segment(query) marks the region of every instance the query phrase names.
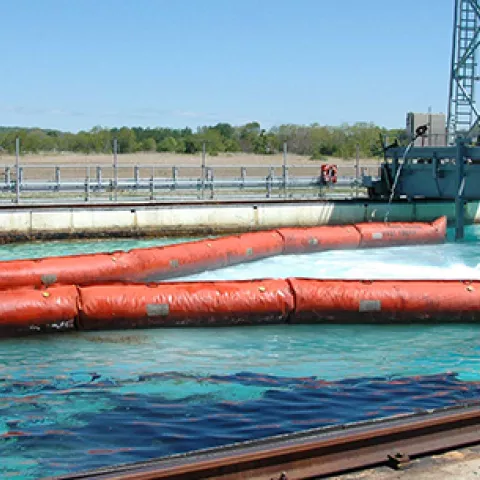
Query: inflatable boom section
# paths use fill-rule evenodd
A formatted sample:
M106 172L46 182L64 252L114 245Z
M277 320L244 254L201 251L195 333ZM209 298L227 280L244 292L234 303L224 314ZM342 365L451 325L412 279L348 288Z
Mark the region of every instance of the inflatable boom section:
M341 226L322 226L307 228L285 228L197 241L161 247L156 247L117 252L0 262L0 290L29 286L34 287L43 287L55 284L72 285L91 285L110 282L143 282L163 280L261 259L282 254L298 254L324 251L334 249L347 249L442 243L445 239L447 222L446 217L442 217L432 223L369 223Z
M81 287L67 286L52 286L41 289L27 288L0 291L0 336L4 337L37 332L80 330L80 331L172 327L216 327L225 326L312 323L394 323L417 322L480 322L480 281L395 281L323 280L290 278L247 281L196 282L148 284L112 284Z

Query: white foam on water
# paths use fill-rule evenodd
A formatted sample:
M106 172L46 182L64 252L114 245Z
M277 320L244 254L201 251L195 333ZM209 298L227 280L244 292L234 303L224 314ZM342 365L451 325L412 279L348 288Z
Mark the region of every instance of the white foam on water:
M237 280L259 279L270 277L276 278L299 277L313 278L374 279L480 279L480 249L476 244L451 244L384 248L361 250L328 251L313 254L277 256L266 259L184 277L175 280L184 281Z

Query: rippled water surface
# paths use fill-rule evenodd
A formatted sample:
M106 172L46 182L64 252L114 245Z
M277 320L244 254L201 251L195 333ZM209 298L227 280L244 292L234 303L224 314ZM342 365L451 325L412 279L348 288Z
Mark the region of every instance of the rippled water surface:
M352 325L346 326L284 326L215 329L175 329L54 335L2 341L0 347L0 477L32 478L151 458L157 456L270 435L456 404L478 399L480 391L480 327L475 325L373 326ZM390 278L480 278L479 228L469 228L466 243L424 247L409 247L349 252L327 252L313 255L280 257L194 276L188 278L256 278L268 276L284 276ZM61 242L0 247L0 259L124 249L162 243L162 240L92 242Z

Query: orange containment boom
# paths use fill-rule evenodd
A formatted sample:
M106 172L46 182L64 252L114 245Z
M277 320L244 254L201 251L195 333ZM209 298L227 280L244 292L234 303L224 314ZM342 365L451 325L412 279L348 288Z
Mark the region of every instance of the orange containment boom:
M79 288L81 299L78 326L80 330L126 329L140 327L187 326L226 326L286 323L288 317L294 309L294 299L289 283L285 280L181 283L146 285L114 285L85 287Z
M22 288L11 290L0 291L0 336L15 336L16 334L67 330L73 330L79 314L78 301L79 294L77 288L73 286L60 286L42 290L38 290L30 288Z
M43 287L55 284L74 285L91 285L112 282L131 282L154 281L168 279L283 254L297 254L335 249L345 249L438 243L445 241L447 221L445 216L431 223L370 223L341 226L323 226L307 228L282 228L277 230L257 232L159 247L131 250L127 252L120 252L45 258L32 260L17 260L0 262L0 290L26 286Z
M54 286L43 289L23 288L0 292L0 336L11 336L30 332L60 330L101 330L170 327L216 327L223 326L314 323L397 323L414 322L425 323L480 322L480 281L397 281L323 280L290 278L283 280L273 280L168 283L162 284L113 284L84 287Z

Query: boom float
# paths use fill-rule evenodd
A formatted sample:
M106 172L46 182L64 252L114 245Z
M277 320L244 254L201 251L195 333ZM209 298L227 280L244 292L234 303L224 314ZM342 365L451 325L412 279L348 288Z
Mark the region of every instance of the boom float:
M64 330L103 330L185 326L208 327L300 323L376 323L425 322L480 322L480 281L389 281L323 280L289 278L248 281L236 281L145 284L112 284L81 287L67 286L54 286L37 289L31 287L0 291L0 336L11 336L39 331Z
M181 326L211 326L352 321L366 322L436 320L475 321L480 311L480 284L456 282L393 282L331 281L298 279L224 282L146 283L141 282L230 265L284 253L303 253L339 248L374 247L393 245L438 243L444 240L447 220L443 217L430 224L361 224L343 227L319 227L304 229L281 229L176 245L103 254L14 261L0 263L0 337L39 331L66 330L94 330Z
M247 262L282 254L317 252L333 249L345 249L440 243L445 240L447 217L442 217L431 223L367 223L343 226L323 226L308 228L288 228L203 240L168 246L107 253L0 262L0 289L9 289L19 287L43 287L55 284L74 285L90 285L108 282L139 282L163 280Z

